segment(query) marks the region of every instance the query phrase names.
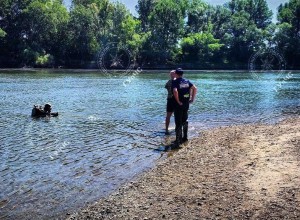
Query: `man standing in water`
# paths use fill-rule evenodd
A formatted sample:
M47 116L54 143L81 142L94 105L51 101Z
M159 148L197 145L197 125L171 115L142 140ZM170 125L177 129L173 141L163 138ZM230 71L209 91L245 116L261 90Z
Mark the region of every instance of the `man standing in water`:
M165 88L166 88L168 92L167 101L167 106L166 110L167 110L165 122L165 134L168 135L169 135L169 130L168 130L170 122L170 119L174 111L175 102L172 89L172 82L175 78L175 70L172 70L170 73L170 80L166 83Z
M175 143L176 147L177 147L184 142L186 142L188 139L187 135L188 131L188 116L189 104L193 102L194 102L196 96L197 90L196 86L193 85L189 80L182 78L183 74L183 69L180 68L176 69L175 74L176 79L172 81L172 87L173 93L175 100L175 108L174 112L175 120L176 129L175 127L176 135L176 139Z

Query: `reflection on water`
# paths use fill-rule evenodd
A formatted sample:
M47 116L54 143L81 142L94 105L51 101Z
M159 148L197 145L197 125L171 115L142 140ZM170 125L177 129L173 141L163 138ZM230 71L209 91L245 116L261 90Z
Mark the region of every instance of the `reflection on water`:
M87 73L76 74L39 72L16 74L18 73L0 73L1 108L0 113L0 218L9 219L21 219L61 217L65 214L96 200L100 197L104 196L144 170L150 167L162 156L162 152L155 150L164 145L169 145L174 139L174 123L171 136L165 136L163 130L166 92L164 86L168 76L162 73L142 74L133 79L129 85L123 86L124 78L107 78L99 74ZM193 73L186 76L200 88L197 100L191 107L189 132L192 137L198 135L201 129L226 125L258 122L271 123L276 121L286 114L299 114L300 74L295 72L292 78L276 87L281 80L271 74L266 74L261 81L255 81L246 73ZM54 110L60 113L59 117L34 119L30 115L33 104L43 104L51 101ZM172 152L164 156L171 156Z

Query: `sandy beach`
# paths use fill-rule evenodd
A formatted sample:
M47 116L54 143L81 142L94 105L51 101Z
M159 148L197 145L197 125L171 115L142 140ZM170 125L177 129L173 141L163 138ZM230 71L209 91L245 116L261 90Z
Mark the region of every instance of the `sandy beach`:
M300 219L300 117L285 120L275 125L249 125L226 127L201 132L200 137L191 140L178 151L174 152L168 152L169 157L159 163L152 169L108 196L78 212L71 215L68 219Z

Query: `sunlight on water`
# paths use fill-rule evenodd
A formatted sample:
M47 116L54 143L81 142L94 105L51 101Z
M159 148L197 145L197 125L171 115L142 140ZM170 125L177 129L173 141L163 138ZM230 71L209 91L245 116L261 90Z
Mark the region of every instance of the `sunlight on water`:
M162 157L162 153L155 150L170 143L174 140L174 123L172 118L171 136L165 136L163 131L165 114L166 94L164 86L169 77L166 72L147 74L143 73L133 78L129 84L123 85L125 78L109 78L97 73L54 73L43 71L44 72L21 73L4 72L0 74L1 105L0 120L0 165L0 218L15 219L50 218L62 216L104 196L141 172L154 165L155 161ZM300 74L295 72L290 80L283 81L272 74L265 74L258 82L250 77L248 73L215 73L193 72L186 75L199 89L197 100L191 107L189 133L191 137L197 136L203 129L220 126L249 123L272 123L290 114L299 114ZM59 111L59 117L34 119L30 117L33 104L43 105L47 102L52 102L53 111Z

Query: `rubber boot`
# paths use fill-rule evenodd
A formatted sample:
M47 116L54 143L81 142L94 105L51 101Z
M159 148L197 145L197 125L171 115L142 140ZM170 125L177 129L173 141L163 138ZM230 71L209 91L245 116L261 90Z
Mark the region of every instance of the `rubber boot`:
M180 147L179 146L182 142L182 126L178 127L174 130L176 130L176 139L174 145L175 143L176 147Z
M188 141L188 137L187 139L188 135L188 122L184 122L186 123L183 123L183 135L182 142L184 142Z

